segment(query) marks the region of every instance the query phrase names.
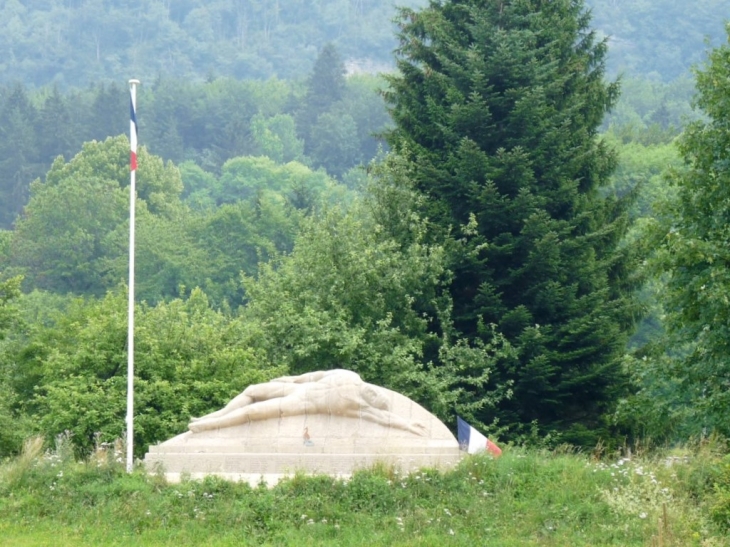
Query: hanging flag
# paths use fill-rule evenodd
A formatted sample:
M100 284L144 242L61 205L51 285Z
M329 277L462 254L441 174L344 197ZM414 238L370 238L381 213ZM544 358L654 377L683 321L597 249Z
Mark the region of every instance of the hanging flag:
M129 81L130 89L130 188L129 197L130 201L129 242L129 272L128 295L128 333L127 337L128 345L127 398L127 415L126 419L127 443L127 472L133 472L134 453L133 448L134 432L134 320L135 292L134 288L135 256L135 205L136 197L137 139L136 104L136 90L140 82L133 78Z
M494 443L473 427L466 422L461 418L457 416L457 420L458 440L460 449L471 454L477 453L483 451L487 451L498 458L502 453L501 449Z
M131 147L130 156L130 167L131 171L135 171L137 168L137 130L136 111L135 98L130 89L130 149Z

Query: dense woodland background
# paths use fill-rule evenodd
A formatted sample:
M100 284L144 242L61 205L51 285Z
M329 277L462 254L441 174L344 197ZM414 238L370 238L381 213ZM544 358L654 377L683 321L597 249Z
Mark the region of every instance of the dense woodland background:
M10 0L2 8L0 103L0 456L16 452L25 435L71 431L80 450L121 435L125 407L128 180L129 76L143 79L137 102L140 140L137 252L138 450L184 430L189 417L217 408L249 384L284 374L339 366L356 370L368 381L402 391L451 424L456 412L501 438L523 442L596 444L648 437L669 442L693 435L730 434L727 355L726 239L730 54L723 22L730 12L721 0L592 0L592 19L578 0L440 3L357 0L86 1Z
M0 49L5 52L1 65L4 82L19 81L38 88L55 82L63 88L84 87L93 82L124 82L133 74L147 83L159 76L199 81L212 77L231 77L239 79L264 79L274 76L285 79L306 77L324 43L336 44L351 71L383 70L393 66L392 50L395 46L394 6L424 7L426 0L257 0L24 0L8 0L0 12ZM706 37L717 46L723 39L723 17L728 5L722 0L591 0L586 3L593 11L593 27L612 40L608 66L610 75L620 71L670 81L686 73L689 65L701 61Z

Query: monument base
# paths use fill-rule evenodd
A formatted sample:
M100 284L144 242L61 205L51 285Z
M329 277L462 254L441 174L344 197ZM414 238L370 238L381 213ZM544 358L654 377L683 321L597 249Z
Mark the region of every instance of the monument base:
M422 468L447 468L456 464L461 458L458 442L444 424L418 404L395 392L382 388L378 388L388 399L388 403L394 414L420 426L420 434L397 427L376 423L365 418L354 418L330 414L308 414L252 421L235 426L193 433L189 431L151 448L145 458L145 465L150 472L163 472L170 481L178 481L184 476L199 478L211 475L258 484L262 479L270 484L285 476L300 473L348 477L356 470L382 464L406 473Z
M176 453L167 452L149 452L144 462L150 472L161 471L169 482L178 482L184 477L199 479L212 475L235 481L245 481L254 486L263 481L271 486L284 477L289 477L299 473L313 475L324 474L341 478L349 478L357 469L364 469L377 465L383 465L397 469L404 474L423 468L432 468L445 469L454 465L461 459L459 454L325 454L292 454L262 453L256 454L207 452L194 454L181 452Z

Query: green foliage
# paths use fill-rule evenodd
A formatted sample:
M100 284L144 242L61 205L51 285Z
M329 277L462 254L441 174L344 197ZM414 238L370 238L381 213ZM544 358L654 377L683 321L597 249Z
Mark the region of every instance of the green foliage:
M692 3L675 0L613 0L609 2L592 0L588 3L592 9L596 26L605 35L611 37L611 55L609 64L613 73L622 72L635 75L640 74L667 81L687 75L689 67L700 62L707 40L715 47L721 42L723 34L723 16L727 11L727 5L721 0L696 0Z
M376 91L380 83L378 78L361 76L344 79L345 67L334 46L328 45L321 51L313 70L307 82L306 92L302 99L297 115L297 128L304 141L304 150L314 166L326 169L328 173L341 179L345 172L354 166L370 160L377 154L378 143L373 133L382 132L389 122L383 104Z
M202 210L213 208L215 204L211 194L217 184L216 176L211 173L206 171L192 161L185 161L178 165L183 185L183 191L182 195L193 209Z
M136 455L142 455L150 443L161 441L184 431L191 415L202 415L220 407L249 384L262 382L286 372L285 367L267 365L260 354L251 347L249 330L241 322L222 312L214 311L202 291L196 289L187 297L154 306L139 305L135 315L135 431ZM66 430L72 432L75 446L87 453L96 440L111 441L122 436L125 415L127 359L127 299L124 291L114 291L99 300L76 299L63 314L57 314L49 325L36 324L13 349L11 378L19 409L33 418L37 431L51 437Z
M698 105L708 119L689 124L679 141L679 150L684 161L684 168L673 170L669 179L674 188L663 208L653 234L657 247L653 263L656 272L666 280L662 298L669 338L667 342L674 365L667 368L661 380L677 382L679 388L672 393L671 403L691 409L686 425L698 433L709 430L727 434L730 415L730 399L728 395L728 316L730 305L727 295L729 289L726 263L728 259L728 182L730 175L730 132L727 127L730 120L730 47L726 44L710 52L706 65L697 72Z
M278 164L295 161L325 168L332 174L339 175L341 170L349 168L362 160L369 160L376 152L377 142L373 135L387 124L387 115L383 104L375 89L377 78L361 76L345 79L343 63L337 60L337 54L331 47L323 49L322 58L305 86L276 79L264 81L239 81L221 78L204 83L193 83L171 79L160 79L140 90L140 104L145 106L141 133L152 151L174 161L193 160L205 170L218 174L225 161L242 156L266 156ZM319 117L325 113L338 119L349 116L348 141L341 143L336 138L337 127L326 123L319 129L338 147L345 147L339 152L323 149L312 133Z
M419 339L425 335L427 321L411 308L411 300L436 285L443 274L442 250L419 242L408 249L400 250L394 241L378 237L377 228L355 211L346 213L333 209L325 212L321 218L306 220L290 256L282 257L273 263L262 264L258 279L244 278L244 286L250 302L244 312L246 318L261 321L266 330L265 346L271 361L284 363L293 373L340 367L357 371L370 382L397 387L407 384L421 354Z
M17 313L16 309L12 306L12 301L20 295L20 285L22 281L22 276L17 276L0 282L0 342L4 339L6 332L11 326Z
M109 261L122 260L128 254L129 182L128 159L128 142L124 136L100 142L87 143L81 153L66 164L61 157L55 161L44 182L36 180L31 187L31 199L17 225L10 252L10 263L25 272L27 282L33 287L60 292L74 292L78 294L103 294L106 288L114 286L122 275L119 269L110 268ZM140 224L142 265L150 259L149 255L155 252L143 243L155 243L151 237L145 238L149 224L154 224L154 218L170 220L180 211L179 193L182 189L179 173L172 165L165 166L161 159L152 156L143 148L139 150L138 189L139 200L137 206ZM179 279L172 288L174 295ZM166 293L160 290L155 296Z
M203 82L182 81L160 77L139 89L138 120L141 141L156 155L188 166L195 164L204 171L218 175L225 161L242 156L267 156L279 165L294 162L321 167L338 176L363 161L369 161L377 152L378 142L374 134L383 130L388 121L386 110L376 90L380 79L366 75L345 79L341 73L336 93L322 104L301 104L302 85L273 78L266 81L239 81L221 78ZM51 169L54 180L84 175L118 180L123 188L128 175L128 148L120 135L128 131L128 91L115 84L93 86L83 90L59 91L58 87L29 90L19 84L11 88L0 88L0 153L0 228L10 228L28 201L30 183ZM152 212L157 213L169 202L174 204L180 191L176 175L163 163L148 162L139 181L140 196L147 202ZM211 206L205 190L213 190L199 174L190 173L184 195L197 210ZM312 108L314 118L304 123L301 113ZM74 153L82 148L83 161L72 160ZM111 136L115 146L88 141L103 141ZM310 138L316 125L318 142ZM305 145L315 156L304 156ZM321 124L316 121L320 114L326 115ZM308 137L307 143L299 137L300 133ZM145 187L151 181L158 187ZM51 165L60 156L59 164Z
M38 110L36 133L38 138L39 158L45 163L49 163L59 156L70 159L75 151L75 130L72 120L72 112L69 102L56 85L54 85L44 99L42 106Z
M670 438L684 439L693 433L682 428L681 423L686 420L688 407L676 404L671 394L680 386L675 371L670 375L664 374L671 369L671 360L662 355L662 351L671 350L661 340L664 333L662 317L664 313L662 306L664 283L660 278L650 278L638 293L639 301L645 312L628 344L635 353L624 357L624 368L631 377L633 397L622 400L617 410L617 419L624 431L631 431L639 438L665 439ZM634 223L626 235L626 244L642 247L640 254L648 257L653 251L653 240L646 234L651 231L658 211L654 209L659 202L673 199L677 189L667 182L666 176L669 170L681 166L681 159L674 141L664 142L638 137L647 135L648 131L635 134L631 128L612 126L602 137L617 153L617 166L603 192L619 197L633 196L633 201L628 212Z
M358 162L352 154L356 152L356 129L354 121L349 115L345 118L332 112L332 107L342 99L345 89L345 66L334 44L327 44L320 52L307 82L306 92L302 100L302 104L297 114L297 123L298 129L304 140L306 154L312 157L316 166L325 168L333 174L340 176L344 171L342 162L348 167Z
M377 70L388 65L394 44L391 22L393 11L392 3L380 0L375 1L310 3L304 0L291 0L286 3L265 0L238 4L222 1L187 0L171 4L163 0L110 1L102 6L85 1L69 3L12 1L0 7L0 47L8 53L0 65L7 80L28 82L38 87L55 81L62 86L84 86L93 81L126 81L131 73L145 82L151 82L161 74L194 81L217 75L241 79L265 79L276 75L289 78L303 76L311 66L319 49L334 41L347 58L366 60ZM422 0L403 0L406 5L419 4Z
M12 410L16 402L14 393L10 386L8 374L9 370L1 353L5 346L5 339L8 333L19 321L18 312L14 302L20 295L20 285L23 278L19 276L0 282L0 457L5 454L12 454L18 451L28 431L27 421Z
M13 231L5 230L0 229L0 263L4 264L8 264L8 257L10 252L10 248L13 235Z
M727 531L730 530L730 456L726 456L721 463L721 470L715 488L715 498L711 513L714 521L721 527Z
M342 100L334 106L333 111L337 114L346 114L352 117L357 126L357 133L359 144L360 161L367 163L371 158L375 158L382 148L386 147L382 134L392 123L380 93L386 84L382 77L363 74L348 76L344 95Z
M627 229L628 201L600 195L615 165L615 155L596 137L599 124L618 95L618 85L603 83L607 44L597 40L582 2L562 0L555 2L438 2L421 11L401 10L397 74L387 77L391 87L384 93L396 125L387 139L407 163L414 188L425 197L416 206L421 215L431 220L431 237L447 246L453 279L450 285L455 330L469 340L489 339L491 332L485 326L493 323L515 347L518 358L501 360L492 379L498 383L513 382L514 398L501 402L498 414L502 424L518 428L536 420L546 430L561 430L569 442L591 445L605 433L602 416L614 403L622 378L619 364L637 309L631 298L632 247L621 244Z
M265 191L254 201L225 204L189 225L190 233L196 238L198 247L206 249L208 260L205 265L206 276L205 287L214 302L221 303L225 300L232 306L242 304L245 296L240 281L240 274L255 275L258 270L258 263L269 259L279 253L291 250L303 214L288 205L279 193Z
M291 162L285 165L279 165L267 157L238 157L227 161L223 166L218 189L213 192L213 196L219 204L232 203L243 200L252 200L261 194L270 191L279 193L296 203L298 201L295 195L298 191L302 194L310 194L314 198L332 184L325 173L312 171L302 164L295 162ZM302 208L306 208L308 204L304 203Z
M310 141L313 143L309 151L316 164L323 167L334 176L340 177L351 167L360 163L361 159L356 121L348 114L337 114L330 112L325 112L319 116L311 131Z
M363 67L374 72L387 70L392 62L391 53L396 44L392 33L393 3L385 0L331 1L316 3L294 0L284 3L271 0L253 1L241 4L224 1L187 0L170 3L164 0L109 1L103 6L86 1L64 2L41 1L33 2L7 1L0 9L0 48L7 53L0 63L6 81L23 81L38 87L54 82L62 86L85 86L94 81L124 81L132 74L149 83L161 74L197 81L216 75L245 79L265 79L275 75L286 78L303 76L315 60L318 51L332 41L353 68ZM719 42L722 35L722 17L726 12L725 0L696 0L692 3L675 0L590 0L598 29L611 38L611 71L653 75L668 80L686 72L690 65L699 61L706 36ZM427 5L426 0L402 0L396 5L414 7Z
M127 188L130 182L129 165L129 142L126 136L117 136L100 142L94 141L84 143L81 152L66 163L62 158L55 160L44 181L47 186L56 186L73 179L86 178L96 178L115 183L121 188ZM138 165L136 185L138 198L146 202L150 211L156 214L168 214L175 209L177 201L182 190L182 184L178 170L170 163L165 164L162 159L147 152L144 146L138 150Z
M301 163L293 162L281 165L266 157L240 157L227 161L218 180L194 166L186 165L182 176L191 178L194 185L204 180L208 187L193 192L187 200L193 207L203 209L204 213L180 225L189 236L194 248L205 251L206 261L192 261L186 271L189 277L202 286L215 302L226 300L234 306L243 302L244 294L240 284L240 273L251 276L257 273L259 263L277 254L291 251L301 220L330 203L348 203L354 196L343 186L334 182L322 171L313 171ZM200 276L194 277L190 268L197 263L201 266ZM184 258L186 252L181 252L179 257ZM215 209L214 203L221 205Z
M0 104L0 226L9 227L27 199L29 181L41 175L43 167L40 160L37 140L34 128L37 116L37 112L30 102L27 92L23 86L17 83Z
M329 202L348 202L353 194L321 172L294 161L281 165L266 157L238 157L225 162L219 178L188 161L180 170L150 154L142 147L139 152L136 246L137 299L153 302L176 297L179 286L204 287L214 302L237 305L243 302L239 273L255 274L258 262L276 253L290 251L301 219ZM32 197L12 234L3 234L2 252L14 270L25 273L27 286L57 292L99 296L128 277L128 144L124 135L101 142L85 143L82 152L67 163L60 157L55 161L44 182L37 181L32 184Z
M318 117L325 112L335 103L342 98L345 88L345 68L342 60L334 44L327 44L319 53L311 74L307 81L306 93L304 97L302 108L298 114L300 131L305 135L309 135L312 127L316 122Z
M612 129L603 135L608 145L617 152L617 167L613 172L609 183L604 190L620 198L638 190L638 194L630 207L631 218L654 217L652 205L662 199L666 199L667 193L672 191L671 187L665 183L665 173L671 168L675 168L681 166L681 160L674 142L651 144L643 144L632 139L627 142L623 142L617 133Z
M359 372L367 381L394 389L414 398L444 420L453 421L454 411L473 419L476 411L493 405L496 400L505 395L504 390L486 389L494 359L511 354L509 345L495 332L490 340L475 345L453 339L445 329L441 336L428 332L433 321L448 325L450 311L447 301L437 299L437 291L446 278L443 248L425 243L422 223L413 222L411 244L402 245L387 234L362 207L355 205L348 213L337 209L326 210L318 217L305 219L291 255L261 265L258 279L244 277L244 287L249 302L243 313L244 320L258 324L262 334L257 343L266 353L270 362L281 363L294 373L341 367ZM439 354L441 367L429 362L430 353ZM415 303L423 303L431 313L419 311Z
M304 156L304 149L303 142L296 136L296 125L293 117L286 114L278 114L266 119L259 115L251 119L251 128L253 139L257 146L256 154L267 156L277 163L287 163L293 161L302 161Z
M98 264L104 253L104 243L109 234L128 218L125 194L116 181L97 178L75 178L53 185L45 185L38 180L31 186L32 198L25 210L24 217L19 220L13 243L11 263L24 271L31 286L60 292L97 293L104 291L103 274Z
M150 214L141 206L137 218L135 253L135 298L139 301L143 300L151 303L176 297L181 286L190 287L199 286L216 290L215 285L209 281L215 272L212 268L212 249L207 249L197 237L195 228L200 221L198 216L183 210L171 218ZM104 254L99 258L99 266L104 272L104 288L111 287L128 279L128 223L124 223L107 238ZM224 294L216 292L217 302L222 302Z
M621 96L611 111L606 117L603 124L625 143L635 141L647 146L670 142L688 121L696 118L697 114L692 109L692 100L695 93L694 80L688 76L666 83L649 78L633 77L621 77Z

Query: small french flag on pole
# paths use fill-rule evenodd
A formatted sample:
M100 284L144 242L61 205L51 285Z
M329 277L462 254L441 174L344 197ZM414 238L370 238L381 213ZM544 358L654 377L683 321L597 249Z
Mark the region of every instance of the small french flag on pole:
M457 416L458 441L461 450L473 454L484 451L491 453L494 457L499 457L502 453L501 449L494 443L473 427L466 422L461 418Z
M134 92L133 94L130 90L130 171L136 171L137 167L137 132L136 109Z

